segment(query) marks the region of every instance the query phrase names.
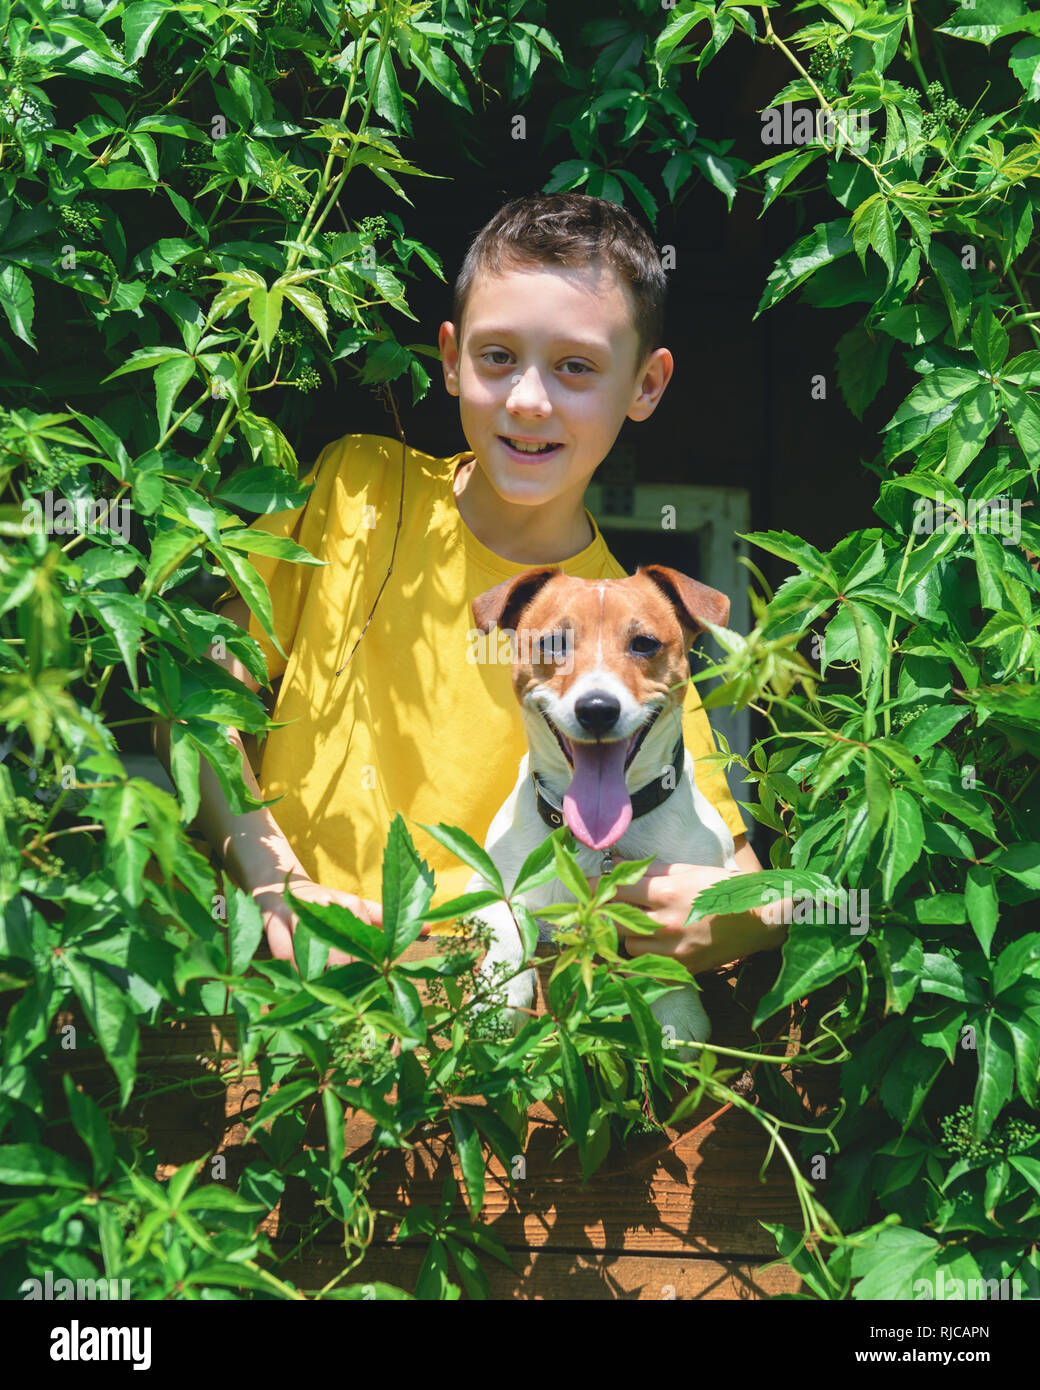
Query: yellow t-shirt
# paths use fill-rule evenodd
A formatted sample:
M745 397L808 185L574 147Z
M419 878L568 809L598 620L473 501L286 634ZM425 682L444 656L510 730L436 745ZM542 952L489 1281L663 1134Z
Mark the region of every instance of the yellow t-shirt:
M270 811L312 878L322 885L380 901L382 859L390 822L398 811L436 879L435 906L463 892L471 871L420 828L420 823L458 825L482 845L492 819L514 786L526 743L502 642L502 662L468 662L473 622L470 603L478 594L531 566L499 558L473 535L458 512L452 488L457 467L474 456L468 450L445 460L407 449L403 514L394 567L364 637L343 673L337 676L365 623L390 562L400 504L401 442L371 435L347 435L324 448L307 479L316 483L304 507L259 517L252 527L294 540L327 566L302 565L252 553L248 557L270 588L276 634L289 660L278 655L252 615L249 630L264 651L271 679L283 678L273 717L287 724L267 736L258 781L266 798L281 797ZM595 535L590 545L560 566L567 574L588 579L625 577L590 515ZM691 683L684 711L684 741L695 758L716 750L708 720ZM722 772L696 771L697 782L736 837L745 831Z

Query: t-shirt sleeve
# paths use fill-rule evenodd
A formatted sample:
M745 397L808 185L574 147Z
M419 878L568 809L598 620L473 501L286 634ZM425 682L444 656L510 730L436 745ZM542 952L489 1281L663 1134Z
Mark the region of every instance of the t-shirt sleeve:
M718 751L714 734L696 688L691 682L687 687L683 716L684 741L695 760L695 778L697 786L717 810L735 838L747 833L740 810L729 789L724 770L721 766L713 768L700 760Z
M280 655L251 610L248 631L260 646L266 660L269 677L272 681L284 674L312 579L319 567L252 552L242 552L266 585L271 601L274 634L286 655ZM320 559L324 558L315 547L323 536L339 459L335 444L323 449L311 471L302 480L304 484L314 483L313 490L303 507L259 516L248 528L292 540ZM237 595L238 591L230 585L212 605L218 607Z

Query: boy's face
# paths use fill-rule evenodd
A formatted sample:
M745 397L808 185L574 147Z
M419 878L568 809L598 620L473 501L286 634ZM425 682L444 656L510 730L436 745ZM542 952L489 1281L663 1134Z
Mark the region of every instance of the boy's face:
M627 290L611 267L591 265L573 268L538 266L475 276L465 313L461 346L453 323L442 323L439 339L447 390L459 396L462 429L479 465L495 492L507 503L536 506L559 498L580 499L591 476L611 448L626 417L641 421L652 413L671 375L673 358L661 347L640 363L636 359L638 340ZM520 452L509 440L556 445L544 454Z

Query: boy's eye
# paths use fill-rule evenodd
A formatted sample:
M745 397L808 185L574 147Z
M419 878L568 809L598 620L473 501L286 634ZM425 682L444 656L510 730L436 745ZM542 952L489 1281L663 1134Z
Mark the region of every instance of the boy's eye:
M564 373L570 375L582 375L590 373L592 369L586 364L576 360L570 360L563 365L566 367L578 367L580 370L576 372L570 372Z
M632 654L638 656L651 656L661 649L662 643L657 639L647 634L639 634L631 639L629 649Z
M504 350L499 349L497 350L491 350L483 354L485 360L493 358L502 358L507 361L497 361L492 363L492 365L506 365L510 354Z

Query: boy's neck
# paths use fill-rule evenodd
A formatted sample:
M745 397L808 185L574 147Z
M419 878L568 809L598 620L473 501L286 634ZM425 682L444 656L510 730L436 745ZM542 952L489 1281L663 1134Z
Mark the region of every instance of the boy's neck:
M457 508L464 523L482 544L501 558L514 563L533 565L560 563L578 554L592 542L595 534L586 514L583 501L584 495L556 498L550 503L535 507L507 503L493 490L474 459L460 465L456 470L453 487Z

